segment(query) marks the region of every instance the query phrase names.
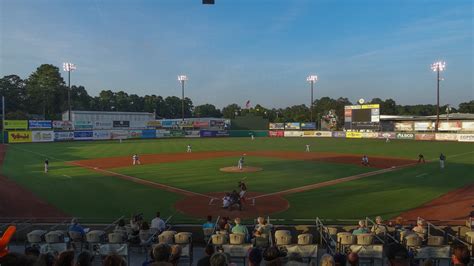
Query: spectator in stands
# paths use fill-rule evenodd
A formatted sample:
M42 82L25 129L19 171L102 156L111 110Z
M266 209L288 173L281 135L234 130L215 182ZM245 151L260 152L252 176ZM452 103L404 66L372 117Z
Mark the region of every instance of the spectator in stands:
M386 233L387 231L387 227L384 223L383 225L383 220L381 216L377 216L375 220L375 225L372 226L371 231L374 234L378 235L382 235Z
M386 254L388 261L389 266L408 266L410 265L410 261L408 251L404 246L398 243L393 243L389 245L388 244Z
M171 254L171 247L167 244L162 243L157 245L156 245L153 250L154 263L150 264L153 266L170 266L172 265L169 261Z
M259 266L262 260L263 259L261 250L258 248L251 248L248 254L248 265L251 266Z
M320 266L334 266L335 264L334 258L329 254L325 254L321 257L320 262Z
M9 266L7 265L20 266L30 266L34 265L35 260L32 258L22 254L13 252L11 252L7 254L0 258L0 265L4 265Z
M102 265L105 266L126 266L127 264L123 257L119 255L115 254L111 254L107 256L106 256L104 260Z
M205 256L198 261L197 266L210 266L210 257L215 253L214 246L210 244L205 247Z
M344 254L338 253L334 255L334 258L335 266L346 266L346 256Z
M270 226L268 225L266 220L262 217L258 217L257 219L257 223L254 230L254 236L261 236L265 234L268 235L270 232Z
M353 252L352 252L347 255L347 262L352 266L358 266L359 264L359 257L357 253Z
M92 266L92 262L93 258L90 252L86 251L83 251L78 255L76 265L74 266Z
M468 265L470 261L470 257L469 250L467 246L461 243L455 243L453 246L452 264L455 265L464 266Z
M120 219L117 224L114 230L115 234L116 233L122 234L124 240L127 240L128 238L128 234L127 229L125 225L125 221L124 219Z
M263 258L265 261L265 265L274 266L278 266L282 265L282 261L281 258L283 255L277 247L273 246L266 248L263 253Z
M55 262L56 258L55 257L52 253L48 253L44 254L41 254L38 258L35 264L35 266L53 266Z
M179 262L179 260L181 256L182 250L181 246L177 245L173 245L172 247L171 245L171 254L169 260L169 261L172 265L177 266Z
M434 263L432 259L430 258L426 260L425 260L422 265L423 266L434 266Z
M57 266L73 266L74 264L74 260L75 254L73 250L68 250L60 253L54 265Z
M205 222L202 227L204 228L202 229L214 228L215 225L214 224L212 221L212 216L208 215L207 218L206 224Z
M227 253L219 252L217 252L213 254L210 259L210 265L213 266L222 266L235 265L235 264L231 262L231 258L229 254Z
M241 225L241 219L237 217L237 218L234 219L235 225L231 230L233 234L240 234L244 235L246 240L247 240L249 233L247 227L243 225Z
M141 224L143 221L143 216L140 214L136 215L133 215L130 220L130 225L132 232L133 235L137 235L140 229Z
M222 217L219 222L218 227L219 231L222 233L230 234L232 227L230 223L229 222L230 218L228 217Z
M79 233L84 237L86 233L84 229L79 223L77 218L72 218L71 223L71 224L68 229L68 231L77 232Z
M427 233L427 229L425 228L423 220L419 219L417 222L417 225L414 227L413 227L412 231L416 233L422 240L425 240L426 238Z
M161 232L165 230L166 228L165 222L160 218L160 213L159 210L156 214L156 216L151 222L151 227L152 231L156 231Z
M359 220L358 224L358 228L353 231L353 235L365 234L369 232L368 227L367 229L366 224L364 220Z

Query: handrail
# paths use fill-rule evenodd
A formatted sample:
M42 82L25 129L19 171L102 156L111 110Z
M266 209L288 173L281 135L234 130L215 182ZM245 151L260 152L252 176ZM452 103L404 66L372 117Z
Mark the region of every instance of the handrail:
M430 235L430 227L432 227L436 230L437 230L458 241L464 244L465 245L469 246L471 244L469 244L458 237L449 233L446 232L440 228L433 224L427 220L421 217L418 217L418 220L421 220L425 222L428 226L428 238Z
M322 246L322 242L323 240L326 244L326 247L330 254L334 255L335 253L331 246L332 242L331 244L328 239L326 239L328 229L327 228L317 216L316 218L316 225L319 229L320 235L321 236L320 243ZM332 241L332 238L331 239Z
M372 224L372 228L374 226L378 226L378 224L377 224L372 220L368 217L366 217L366 227L368 224L367 222L369 222ZM385 241L380 238L374 231L373 233L375 234L373 234L378 240L382 242L382 244L385 244ZM387 230L387 226L384 232L384 236L388 235L387 234L386 230Z
M216 229L218 225L219 220L220 222L220 216L218 216L215 223L214 224L213 231L212 229L211 237L208 239L207 244L209 245L212 240L212 236L216 230Z
M270 226L270 216L267 216L267 224L270 228L270 232L269 237L270 246L273 246L274 245L273 240L273 226Z
M104 228L103 231L107 231L109 228L113 226L117 223L122 219L124 219L125 216L121 216L121 217L115 220Z

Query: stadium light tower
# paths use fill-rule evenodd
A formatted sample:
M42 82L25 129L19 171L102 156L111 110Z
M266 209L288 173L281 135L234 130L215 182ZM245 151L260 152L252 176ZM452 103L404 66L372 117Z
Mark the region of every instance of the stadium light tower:
M313 96L313 91L314 83L318 80L318 76L316 75L309 75L306 80L311 84L311 95L310 114L310 121L313 122L313 101L314 103Z
M185 118L184 111L184 92L185 82L189 80L188 79L186 75L179 75L178 78L178 82L179 80L182 86L182 121L184 121L184 116Z
M68 121L71 121L71 90L70 79L70 75L73 70L76 70L76 66L75 65L71 63L66 62L64 63L63 64L63 70L67 72L68 72Z
M435 127L435 131L437 132L438 131L439 123L439 98L440 78L440 72L444 71L444 70L446 67L446 63L443 61L440 61L436 62L431 65L431 69L435 72L437 72L437 112L436 110L437 115Z

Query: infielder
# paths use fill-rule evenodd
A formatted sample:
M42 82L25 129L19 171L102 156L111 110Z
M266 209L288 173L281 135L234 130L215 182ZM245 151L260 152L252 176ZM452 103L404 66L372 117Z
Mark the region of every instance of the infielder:
M310 152L310 145L308 144L306 144L306 152Z
M251 134L251 140L253 141L255 139L254 134Z
M191 153L192 151L191 145L188 144L187 147L187 153Z
M239 159L238 164L238 169L241 170L243 169L244 161L244 156L243 156Z
M365 166L369 166L369 160L367 155L364 155L362 158L362 164Z
M132 157L133 165L140 165L141 163L139 159L139 156L136 154L135 153Z
M440 168L443 169L444 169L445 165L446 156L442 153L441 153L439 158L440 164Z
M47 173L48 173L49 167L49 162L47 158L44 162L44 172Z

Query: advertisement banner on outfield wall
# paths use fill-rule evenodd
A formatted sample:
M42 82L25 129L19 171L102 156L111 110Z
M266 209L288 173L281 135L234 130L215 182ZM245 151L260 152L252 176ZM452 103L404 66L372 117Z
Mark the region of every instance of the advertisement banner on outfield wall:
M283 130L285 128L285 124L283 123L269 123L269 129L272 130Z
M299 130L300 128L300 123L298 122L288 122L290 123L285 123L285 129L295 130Z
M118 121L113 121L112 124L113 128L129 128L130 126L130 121L122 120L116 120Z
M336 132L332 132L332 137L337 138L345 138L346 136L346 132L338 131L334 131Z
M225 137L229 136L229 132L224 130L217 131L209 130L200 130L200 137Z
M474 131L474 121L462 121L462 129L460 130L465 131Z
M301 137L303 136L303 132L301 131L284 131L284 137Z
M413 139L415 138L415 134L413 133L397 133L396 136L397 139L404 139L408 140L409 139Z
M392 132L379 132L378 134L378 138L381 139L396 139L396 133Z
M314 129L312 130L316 129L316 123L314 122L303 122L300 124L300 128L304 130L308 130L307 129L309 130Z
M363 132L361 133L362 137L363 138L378 138L378 133L376 132Z
M73 125L71 121L53 121L52 124L53 128L56 129L69 130L73 129Z
M156 130L155 134L156 138L160 138L169 137L170 133L170 131L169 130L159 129L160 130Z
M51 129L52 127L52 121L50 120L28 120L28 125L29 129Z
M275 131L269 131L268 133L269 137L284 137L284 131L282 130L277 130Z
M209 127L209 122L207 121L194 121L193 123L193 127L200 128L205 128Z
M110 122L102 121L95 121L93 125L93 128L96 129L112 129L113 127L113 126L112 122L108 121Z
M163 126L162 125L161 121L157 120L153 120L155 121L148 121L146 124L147 127L155 128L159 128Z
M128 138L131 139L137 139L142 138L142 130L129 130L128 133Z
M67 141L74 140L74 132L72 131L64 131L62 132L54 132L54 141Z
M315 131L303 131L303 135L301 136L306 137L315 137Z
M128 137L128 131L126 130L111 130L110 133L110 138L113 139L127 139Z
M54 140L54 132L52 131L32 131L32 141L35 142L53 142Z
M415 136L415 140L421 140L430 141L435 140L435 134L431 133L416 133Z
M111 132L108 130L94 130L93 133L93 139L96 140L106 140L111 139Z
M141 135L143 139L149 139L156 138L156 130L152 129L145 129L144 131L143 129Z
M74 140L92 140L93 138L93 131L74 131Z
M185 137L188 138L199 138L200 136L200 131L198 130L189 130L185 131Z
M28 129L28 120L5 120L4 123L4 129L7 130L17 129L24 130Z
M32 142L32 132L30 131L9 131L8 134L8 142L11 143L21 143Z
M414 122L414 130L417 131L434 131L435 127L435 123L430 121L418 121Z
M169 137L175 137L173 138L181 137L185 137L185 133L184 130L176 129L177 130L172 129L171 131L170 129L170 133Z
M165 128L173 128L177 127L177 121L175 120L161 120L162 127Z
M436 133L435 135L435 139L438 141L457 141L457 134L443 133Z
M397 131L413 131L414 129L414 125L412 121L407 121L409 122L395 122L394 127L396 132Z
M74 124L74 129L93 129L93 125L91 121L75 121Z
M440 121L438 129L440 131L460 131L462 128L462 122L460 121Z
M460 142L474 142L474 134L457 134L457 140Z
M330 131L315 131L315 137L332 137L332 132Z
M362 138L362 133L360 132L352 132L348 131L347 133L346 131L346 138Z
M225 128L227 127L225 121L223 120L211 120L209 121L210 127L215 128Z

